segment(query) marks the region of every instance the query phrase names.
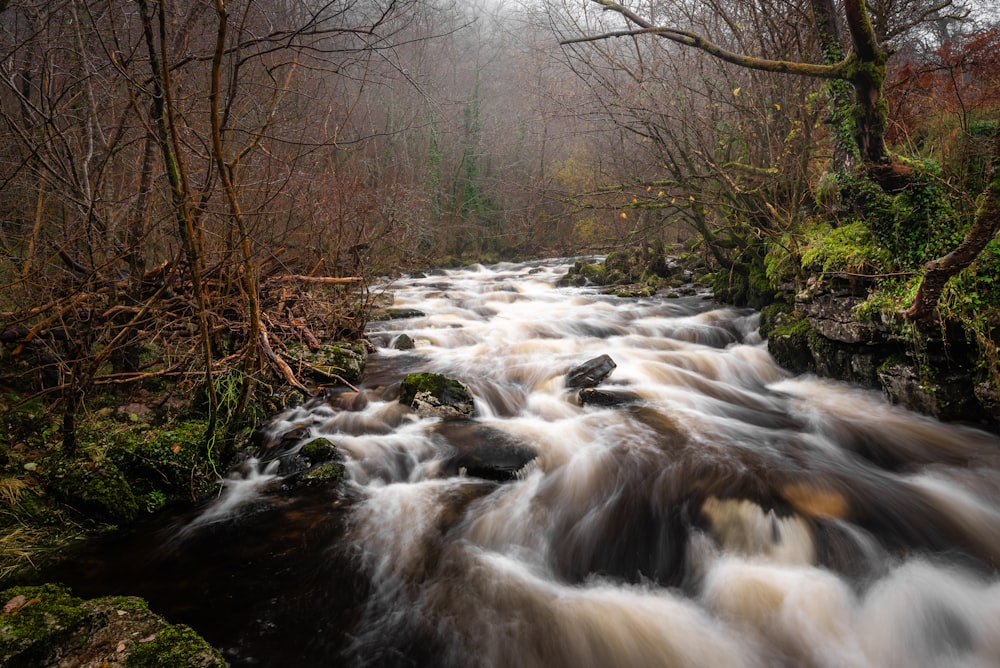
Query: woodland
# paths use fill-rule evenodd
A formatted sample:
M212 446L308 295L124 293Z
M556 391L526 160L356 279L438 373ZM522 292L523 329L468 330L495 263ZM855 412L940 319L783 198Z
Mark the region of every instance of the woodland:
M0 412L1 578L34 563L81 534L123 525L206 493L256 424L270 413L327 385L356 383L350 363L324 354L364 355L364 326L386 299L379 287L402 272L477 262L616 253L632 258L624 282L663 286L653 266L665 255L698 257L720 299L764 308L818 280L837 278L864 284L863 314L912 342L955 337L974 347L982 374L999 388L1000 294L1000 14L973 0L778 0L613 2L396 0L0 0Z

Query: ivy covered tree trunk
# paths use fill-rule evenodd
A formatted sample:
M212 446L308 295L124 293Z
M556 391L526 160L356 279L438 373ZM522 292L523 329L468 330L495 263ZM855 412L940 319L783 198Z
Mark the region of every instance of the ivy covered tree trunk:
M864 0L844 0L844 8L854 53L848 77L854 87L856 96L855 127L855 138L861 157L869 169L876 168L887 162L885 135L887 127L887 107L883 94L883 86L886 76L889 51L878 42Z
M924 274L911 307L905 311L906 318L919 326L933 325L938 319L938 301L948 280L972 264L1000 230L1000 133L993 137L991 156L991 181L979 196L973 222L960 245L943 257L929 262L924 266Z

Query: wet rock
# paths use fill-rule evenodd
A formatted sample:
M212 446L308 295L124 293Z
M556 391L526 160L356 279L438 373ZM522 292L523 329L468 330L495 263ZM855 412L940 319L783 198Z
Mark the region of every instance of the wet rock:
M470 390L464 383L437 373L408 374L402 382L400 388L400 403L413 409L423 417L458 418L472 417L474 410L474 400Z
M893 402L942 420L961 420L976 416L979 408L974 392L969 391L969 377L941 371L932 383L921 377L920 371L915 364L896 358L888 361L877 370L885 395Z
M149 422L153 420L155 416L155 411L149 406L142 403L135 402L120 406L114 411L120 418L132 422Z
M320 437L314 439L303 445L298 453L313 463L323 462L333 460L339 456L339 451L335 445L326 438Z
M339 462L329 462L315 467L303 474L300 479L300 483L305 486L311 486L321 484L333 484L341 481L345 474L345 467Z
M415 348L415 344L412 338L405 333L402 333L392 341L391 348L398 350L411 350Z
M637 402L641 399L633 393L621 391L610 391L600 390L593 388L584 388L579 392L578 397L581 405L590 405L610 407L632 404Z
M617 366L609 355L603 354L584 363L570 370L566 376L566 387L572 389L579 389L598 386Z
M161 617L150 611L142 599L122 596L85 600L75 597L64 586L48 585L12 588L0 593L4 607L0 619L0 664L14 668L69 666L80 668L178 666L201 668L221 668L227 665L218 651L187 626L169 624Z
M444 462L442 474L451 476L463 474L469 476L497 482L507 482L515 479L524 466L535 459L537 455L534 449L507 433L497 429L467 421L449 421L441 424L437 431L455 450L455 454Z
M913 341L885 318L878 322L860 321L855 313L860 297L852 286L824 286L815 281L796 296L794 312L776 315L773 326L767 333L769 352L781 366L795 373L811 373L881 390L892 402L944 421L963 421L995 429L1000 417L995 398L983 391L990 384L980 385L977 352L960 331L949 332L946 337L929 337L921 344L919 354L915 354Z
M797 301L796 307L805 314L814 330L825 338L843 343L852 344L878 345L885 340L884 333L873 323L860 321L855 314L855 308L865 300L861 297L848 294L839 294L832 292L822 292L805 301Z

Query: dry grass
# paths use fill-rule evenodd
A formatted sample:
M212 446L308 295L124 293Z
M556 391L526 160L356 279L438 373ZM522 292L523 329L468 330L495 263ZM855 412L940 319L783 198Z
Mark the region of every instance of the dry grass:
M3 502L0 512L0 584L15 575L35 570L65 549L67 545L83 537L85 533L82 527L55 508L46 509L53 515L45 523L39 523L36 518L29 518L20 503L25 495L34 493L27 484L17 478L5 478L0 481L0 498Z

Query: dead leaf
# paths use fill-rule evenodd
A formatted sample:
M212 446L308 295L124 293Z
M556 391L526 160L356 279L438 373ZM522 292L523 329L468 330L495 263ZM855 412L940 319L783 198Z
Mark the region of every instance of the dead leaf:
M26 597L23 595L17 595L11 599L3 606L2 613L3 615L7 615L13 613L25 605L27 601Z

